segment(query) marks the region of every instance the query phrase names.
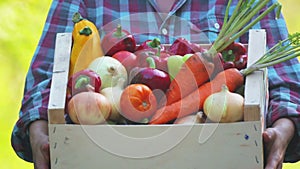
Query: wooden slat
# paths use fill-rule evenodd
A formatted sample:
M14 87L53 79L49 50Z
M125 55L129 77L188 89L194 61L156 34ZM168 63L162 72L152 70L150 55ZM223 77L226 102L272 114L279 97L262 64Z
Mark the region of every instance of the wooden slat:
M267 84L266 77L266 69L262 70L260 70L255 72L251 74L246 77L245 88L245 97L244 116L244 120L247 121L263 121L264 119L264 115L266 103L266 82ZM253 63L265 53L266 49L266 34L265 30L258 29L260 30L250 30L249 38L248 51L248 64L246 65L250 66Z
M196 168L215 169L263 169L263 160L261 124L258 120L253 122L243 122L223 124L212 123L208 124L186 125L113 125L50 125L49 132L51 135L51 143L50 147L51 155L51 169L82 169L86 168L91 169L105 168L116 169L124 168L137 169L147 169L151 168L166 169L192 169ZM199 142L199 140L207 140L204 142Z
M54 56L54 60L53 73L50 94L48 109L48 119L50 124L64 124L65 122L64 115L64 111L66 94L66 90L68 78L69 64L72 40L71 33L58 33L56 39L55 51Z

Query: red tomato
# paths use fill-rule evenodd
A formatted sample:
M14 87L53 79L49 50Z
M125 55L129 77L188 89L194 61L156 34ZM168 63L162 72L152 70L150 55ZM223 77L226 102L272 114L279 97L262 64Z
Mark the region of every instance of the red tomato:
M120 104L121 114L126 118L130 120L135 122L139 122L144 121L145 118L149 118L154 114L157 109L157 102L156 98L151 89L147 86L143 84L131 84L125 88L121 96L120 100Z

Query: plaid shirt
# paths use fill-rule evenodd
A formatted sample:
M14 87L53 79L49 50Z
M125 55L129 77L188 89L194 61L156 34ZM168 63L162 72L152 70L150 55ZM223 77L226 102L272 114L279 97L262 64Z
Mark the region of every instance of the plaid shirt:
M30 68L27 75L22 106L19 115L20 117L15 126L12 135L12 145L17 154L23 159L27 161L32 161L32 156L28 133L28 127L31 122L38 119L43 119L47 120L47 110L52 72L55 41L56 34L60 32L72 32L73 27L72 16L75 12L80 12L82 16L94 22L99 29L102 37L108 31L112 30L117 24L121 24L123 28L134 34L138 43L155 37L159 37L163 43L172 43L175 38L180 36L186 38L191 41L201 43L208 43L215 40L222 25L227 1L223 0L177 0L168 14L159 13L159 8L154 0L53 0L44 28L42 35L33 57ZM288 148L285 160L291 162L295 161L300 159L300 106L299 97L300 85L299 81L300 77L300 67L296 58L287 62L268 68L270 94L269 112L267 116L267 123L269 126L280 117L288 117L294 121L297 130L293 139ZM288 34L285 22L283 18L275 20L275 10L253 27L267 30L267 39L268 47L272 46L280 40L286 38ZM248 35L244 34L238 41L243 43L247 43ZM230 15L234 11L234 4L230 9ZM233 4L237 3L237 0L233 0Z

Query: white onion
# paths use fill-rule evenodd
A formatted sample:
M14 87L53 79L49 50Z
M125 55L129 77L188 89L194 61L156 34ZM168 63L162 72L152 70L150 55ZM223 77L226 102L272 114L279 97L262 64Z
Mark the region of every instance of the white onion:
M102 82L101 89L103 89L107 87L113 87L117 85L119 79L124 79L126 84L127 80L127 72L125 67L116 59L109 56L101 56L103 57L99 57L93 60L88 67L90 69L96 72L100 77Z
M125 79L119 79L118 83L116 86L112 87L108 87L101 90L100 93L104 95L108 100L111 104L112 108L111 114L109 118L111 120L116 122L119 121L122 116L121 117L120 110L120 101L121 95L124 89L125 81Z
M204 108L203 110L206 115L211 121L224 123L235 122L243 120L243 118L244 98L240 95L236 93L230 92L227 87L227 86L224 85L221 91L210 95L205 101L204 104Z

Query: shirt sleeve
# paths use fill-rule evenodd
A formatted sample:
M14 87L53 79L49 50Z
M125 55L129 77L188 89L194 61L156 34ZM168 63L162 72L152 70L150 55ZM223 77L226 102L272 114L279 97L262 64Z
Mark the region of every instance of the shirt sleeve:
M299 109L300 111L299 99L300 83L297 81L300 79L299 72L300 68L297 58L290 61L273 67L268 69L269 77L269 97L270 100L269 105L269 112L267 115L267 123L270 127L274 122L280 118L287 118L291 119L294 123L296 131L295 132L294 137L291 142L286 152L285 161L288 162L297 162L300 158L300 116Z
M85 9L79 0L62 1L58 0L53 0L49 10L40 40L33 57L26 78L24 91L24 95L22 101L22 105L19 114L19 118L14 127L11 138L11 144L17 155L21 158L32 163L32 154L29 140L28 127L30 123L36 120L41 119L47 120L48 116L47 113L49 96L53 65L54 53L56 34L62 32L71 32L73 28L72 15L76 12Z
M300 87L300 66L299 62L297 58L291 60L269 67L268 68L269 90L269 107L267 115L266 120L268 127L272 126L273 123L280 118L287 118L291 119L294 123L296 131L292 140L289 145L285 155L285 162L295 162L300 160L300 93L299 95ZM267 42L269 48L273 46L281 40L286 39L288 35L288 31L286 27L286 24L282 15L279 19L275 19L275 11L267 16L260 22L260 26L267 31Z

